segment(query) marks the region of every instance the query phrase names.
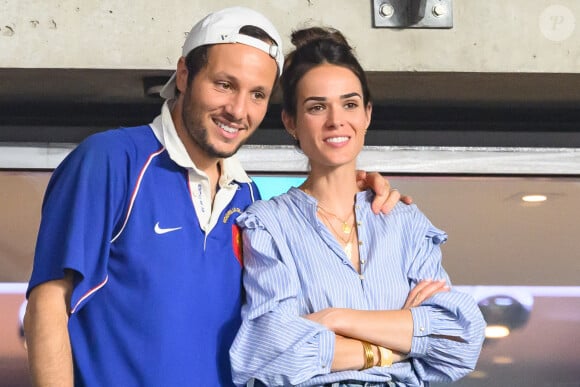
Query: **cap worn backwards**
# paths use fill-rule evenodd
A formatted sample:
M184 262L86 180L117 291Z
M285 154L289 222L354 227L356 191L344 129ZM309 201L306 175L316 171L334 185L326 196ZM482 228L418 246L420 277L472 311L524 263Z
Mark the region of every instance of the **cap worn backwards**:
M187 37L182 49L182 56L186 56L195 48L206 45L233 43L240 43L254 47L263 51L276 60L279 74L282 72L284 59L282 49L282 41L276 29L273 25L265 16L258 12L248 8L242 7L230 7L209 14L193 26ZM260 28L265 32L274 40L275 45L250 36L238 33L243 26L252 26ZM169 99L175 97L175 80L176 76L175 72L161 90L160 95L164 98Z

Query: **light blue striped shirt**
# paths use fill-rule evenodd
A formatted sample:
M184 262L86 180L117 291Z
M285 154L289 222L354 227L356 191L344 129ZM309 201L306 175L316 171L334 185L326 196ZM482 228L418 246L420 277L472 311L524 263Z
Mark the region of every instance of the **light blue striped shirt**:
M316 215L317 201L297 188L291 188L287 193L266 201L255 202L237 221L243 230L246 302L242 310L243 322L230 352L234 381L239 386L253 377L270 386L314 386L345 380L374 381L394 381L397 385L424 386L429 381L455 381L474 369L483 341L485 323L474 299L469 295L453 290L437 294L412 310L414 333L409 359L389 367L375 367L362 371L331 372L334 348L334 333L321 325L300 317L329 307L335 307L365 310L394 310L402 308L411 289L423 279L449 279L441 264L440 244L446 240L446 234L433 226L415 205L398 204L390 214L372 214L370 203L373 197L370 191L357 194L355 210L359 239L361 275L352 266L341 246ZM459 336L462 340L450 340L443 337Z

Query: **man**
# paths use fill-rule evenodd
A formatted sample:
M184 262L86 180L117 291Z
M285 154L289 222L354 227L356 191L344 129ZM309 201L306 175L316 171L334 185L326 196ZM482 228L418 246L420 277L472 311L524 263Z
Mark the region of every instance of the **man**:
M109 131L92 136L80 144L55 171L46 192L33 269L28 292L28 307L25 325L32 379L35 386L232 386L228 351L240 323L242 261L235 219L250 203L259 198L258 190L233 156L264 119L274 85L283 65L281 39L273 25L260 13L241 7L233 7L210 14L194 26L187 38L176 71L161 93L167 100L160 115L150 125ZM374 175L375 190L386 190L384 182ZM387 208L400 197L396 191L388 201Z

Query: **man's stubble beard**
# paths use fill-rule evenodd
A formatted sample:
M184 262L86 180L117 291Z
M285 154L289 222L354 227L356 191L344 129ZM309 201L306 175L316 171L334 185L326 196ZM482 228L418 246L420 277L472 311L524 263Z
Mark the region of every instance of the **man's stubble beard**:
M247 138L243 141L231 152L223 152L216 149L208 140L208 130L203 126L201 117L192 110L190 103L191 99L189 87L184 96L182 114L182 121L188 136L208 157L215 158L227 158L233 156L247 140Z

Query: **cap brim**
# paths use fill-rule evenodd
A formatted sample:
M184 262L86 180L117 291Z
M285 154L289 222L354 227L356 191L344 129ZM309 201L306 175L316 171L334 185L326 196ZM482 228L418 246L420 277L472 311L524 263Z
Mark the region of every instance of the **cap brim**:
M163 98L167 99L171 99L175 97L176 77L176 73L174 72L170 78L160 91L160 96Z

